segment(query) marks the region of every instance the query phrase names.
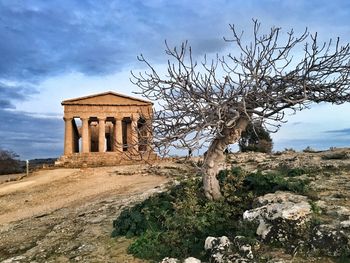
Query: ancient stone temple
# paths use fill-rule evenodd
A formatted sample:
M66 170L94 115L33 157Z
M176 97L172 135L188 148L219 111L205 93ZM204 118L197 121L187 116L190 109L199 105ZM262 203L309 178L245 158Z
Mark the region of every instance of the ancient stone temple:
M64 141L64 154L56 163L56 165L69 166L71 167L83 165L111 165L131 162L145 158L155 157L150 148L151 135L150 122L152 114L152 103L148 101L108 91L103 93L71 99L63 101L64 111L65 134Z

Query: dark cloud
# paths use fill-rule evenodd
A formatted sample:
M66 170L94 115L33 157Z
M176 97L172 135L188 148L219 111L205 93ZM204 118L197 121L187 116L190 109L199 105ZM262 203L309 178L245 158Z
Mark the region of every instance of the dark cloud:
M325 133L334 133L344 135L350 135L350 128L344 128L346 129L332 130L325 131Z
M14 102L19 101L24 101L30 98L30 96L37 93L37 90L33 87L29 85L27 86L23 86L17 85L13 86L4 84L5 83L0 82L0 109L15 109L15 107Z
M296 122L291 122L290 125L295 126L305 124L304 122L298 121Z
M175 4L164 2L158 5L145 4L141 1L111 1L107 0L95 1L57 1L38 1L12 1L0 0L0 53L2 58L0 62L0 79L39 81L46 77L67 72L76 71L91 75L106 74L123 69L127 65L136 61L136 56L141 52L153 57L162 53L165 38L175 42L187 39L193 39L193 44L198 48L197 53L217 51L225 46L216 27L224 25L214 25L204 28L199 14L180 3Z
M28 100L32 95L37 93L36 89L29 85L25 86L17 85L10 85L0 82L0 118L1 122L0 137L0 148L14 151L22 158L30 158L58 156L61 151L62 145L62 133L63 126L60 119L52 117L43 118L26 112L16 111L15 108L15 103L22 102Z
M252 17L259 18L264 24L290 27L298 26L303 21L303 29L309 24L320 25L320 17L328 21L326 26L321 26L326 30L328 24L334 26L347 19L348 12L339 12L350 8L346 1L329 1L319 0L315 6L315 1L229 1L225 0L209 1L195 0L191 1L133 0L128 1L120 0L18 0L0 0L0 79L39 81L50 76L75 71L90 75L103 75L131 67L132 63L137 63L136 56L141 53L157 62L163 54L165 38L175 45L184 40L189 40L197 55L209 52L219 52L227 46L222 37L229 37L228 23L236 23L241 30L250 31ZM329 10L340 15L328 16Z
M0 108L5 109L14 109L15 107L9 100L1 99L0 100Z
M29 158L39 158L56 157L62 154L63 148L63 127L64 127L62 119L56 118L42 118L30 115L29 113L1 109L0 112L1 125L0 134L1 141L0 142L0 148L14 151L22 158L28 159Z

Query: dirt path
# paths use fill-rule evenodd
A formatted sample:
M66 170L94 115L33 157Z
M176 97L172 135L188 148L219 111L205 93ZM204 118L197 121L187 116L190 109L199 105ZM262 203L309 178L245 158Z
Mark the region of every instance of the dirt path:
M161 176L149 175L141 165L112 167L77 169L60 169L39 171L29 177L17 182L0 184L0 262L142 262L124 254L129 241L121 239L117 240L110 238L112 227L112 222L124 207L144 199L164 187L168 179Z

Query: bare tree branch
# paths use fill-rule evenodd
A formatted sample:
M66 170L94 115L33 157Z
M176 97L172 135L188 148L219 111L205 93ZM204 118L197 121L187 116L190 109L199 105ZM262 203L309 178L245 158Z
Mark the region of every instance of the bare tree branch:
M234 53L208 60L206 55L201 63L194 61L191 48L186 41L178 48L170 48L166 42L166 54L169 56L167 74L164 78L159 76L151 64L141 55L137 58L148 66L148 71L141 74L132 73L133 81L141 90L141 94L149 99L158 101L162 109L154 113L154 143L158 148L177 147L185 147L193 150L205 144L210 144L204 163L203 174L212 176L220 167L212 162L221 162L222 156L218 153L229 144L237 141L248 123L258 121L268 126L270 130L276 131L285 120L286 110L294 112L307 108L313 103L327 102L338 104L350 101L350 70L350 44L341 45L339 40L319 43L317 33L311 34L306 30L297 36L292 29L284 37L281 33L281 28L272 27L266 35L260 32L261 25L257 20L253 20L253 37L251 41L245 41L243 32L238 32L234 25L230 25L231 37L223 39L232 44ZM221 194L209 186L212 192L207 194L209 198L217 198ZM219 77L220 72L223 76Z

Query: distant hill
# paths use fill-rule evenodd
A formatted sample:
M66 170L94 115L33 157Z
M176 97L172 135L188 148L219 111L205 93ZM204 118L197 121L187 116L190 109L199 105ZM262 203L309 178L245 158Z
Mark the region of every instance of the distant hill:
M29 160L29 165L30 169L40 168L44 166L49 166L54 165L54 164L57 159L58 158L42 158L38 159L33 159ZM20 162L23 163L25 169L26 164L25 160Z

